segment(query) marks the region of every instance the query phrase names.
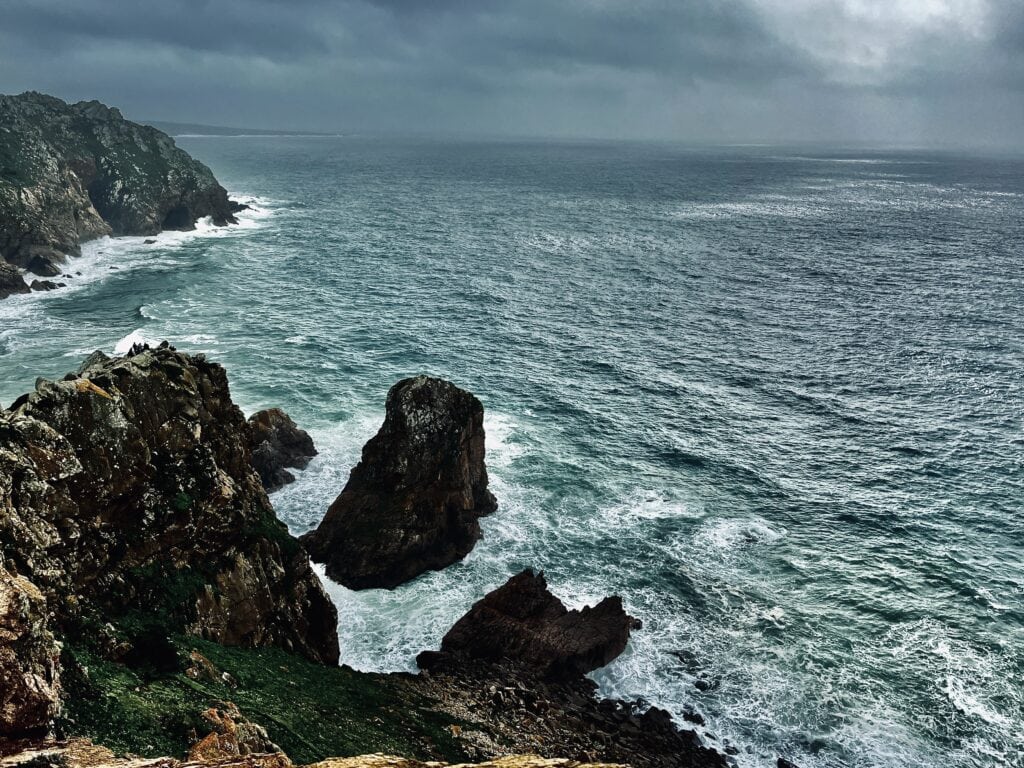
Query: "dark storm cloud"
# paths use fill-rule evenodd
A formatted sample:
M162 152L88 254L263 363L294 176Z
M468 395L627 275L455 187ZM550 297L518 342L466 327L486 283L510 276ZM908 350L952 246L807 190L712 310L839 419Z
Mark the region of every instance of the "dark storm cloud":
M0 0L0 89L8 92L34 88L69 98L97 97L118 104L131 116L268 127L362 130L423 130L735 140L780 139L1019 142L1024 72L1024 10L1017 0L515 0L171 0L125 3L104 0Z

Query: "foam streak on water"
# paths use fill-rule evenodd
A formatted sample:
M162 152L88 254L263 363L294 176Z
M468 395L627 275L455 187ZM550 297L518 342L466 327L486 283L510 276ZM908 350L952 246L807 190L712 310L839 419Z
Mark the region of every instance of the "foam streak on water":
M1024 765L1024 459L1024 161L948 154L790 151L776 147L692 151L658 145L443 143L349 139L195 138L181 141L232 187L257 196L241 227L162 235L152 247L135 238L89 244L68 290L0 301L0 399L10 402L40 375L60 376L89 351L166 338L183 348L209 353L228 367L234 397L246 411L281 405L312 433L322 454L273 503L296 533L316 525L382 420L385 393L397 379L423 371L447 377L477 393L487 407L488 463L500 510L484 522L485 538L464 562L389 592L331 589L341 611L342 660L360 669L407 670L475 600L523 567L545 568L554 591L575 607L617 592L644 624L623 656L595 676L605 693L704 715L708 742L735 745L740 766L772 766L780 753L804 767L981 768Z

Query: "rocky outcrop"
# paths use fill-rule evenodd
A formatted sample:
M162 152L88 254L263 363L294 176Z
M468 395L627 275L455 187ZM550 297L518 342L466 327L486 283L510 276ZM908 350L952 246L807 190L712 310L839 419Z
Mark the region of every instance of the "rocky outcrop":
M29 292L30 286L25 281L19 269L12 265L0 259L0 299L16 294Z
M60 650L49 628L45 597L35 586L25 578L8 573L0 557L0 682L0 739L26 736L47 731L59 708L59 685L58 662Z
M148 758L126 757L119 758L107 748L95 745L86 739L75 739L70 741L45 743L25 747L5 756L0 756L0 768L292 768L293 764L284 753L205 754L191 755L184 761L169 757ZM434 761L427 762L383 754L370 754L361 756L330 758L310 765L303 768L626 768L610 764L586 763L563 759L552 759L529 755L508 755L484 762L452 764Z
M293 421L285 412L278 408L272 408L255 413L249 418L250 438L253 465L260 477L264 487L268 493L296 480L287 468L304 469L317 454L312 438Z
M388 393L384 425L363 449L361 462L353 469L349 481L317 529L302 538L314 561L324 563L329 577L353 589L381 587L392 588L427 571L441 569L465 557L481 536L479 518L496 510L497 503L489 490L484 458L483 406L476 397L444 380L421 376L398 382Z
M243 756L283 752L280 748L270 740L265 728L248 720L232 702L222 702L219 706L211 707L203 713L202 719L212 727L209 734L191 747L188 756L189 761L208 761Z
M167 229L192 229L199 218L211 217L215 224L233 223L239 206L231 201L208 168L174 145L174 140L154 128L125 120L119 111L94 101L69 104L55 98L31 92L15 96L0 96L0 259L43 277L59 276L66 254L79 254L81 242L105 235L148 235Z
M35 390L0 414L0 551L10 569L31 580L46 596L62 632L96 632L89 628L109 624L145 649L153 632L188 632L229 645L284 647L326 664L338 661L336 611L310 567L304 550L277 519L251 463L248 426L240 410L232 403L224 369L200 356L187 356L163 344L159 349L138 348L126 357L110 359L97 352L76 372L59 381L38 380Z
M622 653L637 622L624 611L620 597L607 597L596 606L570 611L549 591L543 574L525 570L477 602L443 637L440 653L424 652L417 659L421 667L431 668L456 666L468 660L510 663L523 666L541 676L551 678L575 678L605 665Z

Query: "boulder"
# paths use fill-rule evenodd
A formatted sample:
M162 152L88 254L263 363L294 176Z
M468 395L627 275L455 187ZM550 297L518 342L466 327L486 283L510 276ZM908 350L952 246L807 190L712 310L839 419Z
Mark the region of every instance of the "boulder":
M35 389L0 415L0 556L42 590L63 633L83 632L81 622L128 627L127 643L148 661L158 660L167 634L187 632L228 645L253 646L276 645L328 664L338 661L337 614L301 547L277 518L250 461L248 424L230 397L225 370L201 356L185 356L165 344L156 349L138 347L126 357L91 356L79 370L58 381L38 380Z
M30 291L30 287L25 281L20 270L15 266L0 259L0 300L11 295L27 293Z
M37 587L26 579L8 572L0 558L0 682L0 739L45 734L59 709L59 661L60 649L48 627L46 600Z
M269 492L294 481L294 477L286 468L304 469L317 452L309 434L298 427L286 413L277 407L255 413L249 418L250 438L253 465L259 475L265 489Z
M450 668L466 661L482 661L490 663L508 663L527 668L545 678L574 678L605 665L622 653L637 622L625 612L620 597L608 597L593 607L570 611L549 591L543 574L525 570L475 604L443 637L440 653L430 652L421 653L417 660L421 668Z
M63 287L67 284L59 283L47 280L33 280L30 285L31 291L50 291Z
M496 510L495 498L489 491L484 457L483 407L477 398L449 382L423 375L398 382L388 393L385 420L379 432L364 446L361 461L352 471L349 481L316 530L301 537L314 561L326 564L326 575L350 588L393 588L425 572L444 568L466 556L481 536L479 518Z

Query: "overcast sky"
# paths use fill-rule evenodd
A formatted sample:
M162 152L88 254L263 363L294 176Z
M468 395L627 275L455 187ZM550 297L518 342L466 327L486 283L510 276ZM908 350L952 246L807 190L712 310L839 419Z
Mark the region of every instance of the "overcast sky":
M325 130L657 138L730 142L801 140L914 144L1024 145L1024 0L366 0L0 0L0 92L40 90L71 100L97 98L136 118L264 128Z

